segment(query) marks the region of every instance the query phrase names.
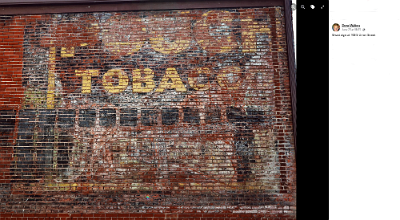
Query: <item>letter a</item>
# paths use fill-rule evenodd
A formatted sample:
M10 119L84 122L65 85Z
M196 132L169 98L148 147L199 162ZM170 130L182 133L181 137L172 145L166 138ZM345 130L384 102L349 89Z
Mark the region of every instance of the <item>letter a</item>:
M187 90L186 89L175 68L167 68L166 73L162 79L156 92L162 92L166 89L176 89L174 90L179 91L183 92ZM171 82L167 82L170 80L171 80Z

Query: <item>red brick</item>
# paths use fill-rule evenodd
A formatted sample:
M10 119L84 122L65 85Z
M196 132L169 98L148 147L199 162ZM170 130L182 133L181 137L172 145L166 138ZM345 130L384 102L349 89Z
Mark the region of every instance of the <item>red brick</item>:
M266 209L270 212L284 209L280 202L293 203L296 191L293 143L293 128L285 30L282 8L247 8L228 12L224 9L206 9L93 13L16 16L0 24L0 111L16 110L15 122L0 114L0 130L8 131L0 134L1 143L9 145L0 147L0 182L6 184L18 177L10 189L13 197L6 197L8 209L31 214L19 218L74 219L227 219L294 218L294 215L277 215L260 213ZM236 211L254 210L254 206L269 205L273 200L276 204L257 213L232 213ZM182 82L181 92L171 86L175 80L175 69ZM265 55L259 56L254 52L242 53L251 43ZM143 94L132 89L152 85L152 79L155 86ZM261 33L261 29L253 30L255 24L268 27L272 33ZM212 88L201 92L191 87L203 84ZM52 87L49 71L54 73L54 92L48 89ZM255 38L242 34L250 30L256 32ZM111 76L110 68L123 70ZM163 81L168 89L158 91ZM227 46L231 46L231 51L220 53ZM276 187L282 195L269 190ZM147 67L152 73L144 72ZM175 42L180 39L180 46Z

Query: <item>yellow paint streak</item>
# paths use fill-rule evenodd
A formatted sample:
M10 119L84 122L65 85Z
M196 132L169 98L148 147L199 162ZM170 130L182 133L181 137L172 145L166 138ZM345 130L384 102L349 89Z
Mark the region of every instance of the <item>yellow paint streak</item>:
M82 76L82 91L81 89L82 94L90 94L91 92L91 77L94 76L98 76L99 74L99 70L96 70L90 69L88 70L82 70L84 71L79 70L75 70L76 75L78 76Z
M114 53L118 53L122 50L120 49L125 49L125 47L130 46L132 46L133 47L128 49L130 49L130 52L126 54L130 55L134 52L135 52L139 51L142 46L143 42L142 41L138 41L136 42L115 42L103 43L107 46L111 46L111 48L109 48L110 52Z
M159 36L155 38L150 38L150 41L153 46L153 49L164 54L179 53L184 50L188 48L190 44L190 41L186 40L178 40L171 42L167 42L163 37Z
M68 57L74 57L75 53L75 48L73 47L65 48L67 47L62 47L61 50L61 57L65 58Z
M126 42L112 42L108 43L106 43L104 44L108 46L111 45L134 45L138 43L134 42L136 43Z
M47 109L54 109L55 95L55 67L56 53L56 49L55 47L51 47L49 53L50 51L49 58L49 62L48 68L49 70L48 75L48 79L47 98Z
M103 85L106 90L111 93L119 93L124 91L128 85L128 83L129 79L127 75L123 70L119 69L112 69L108 71L107 72L103 77ZM110 79L111 78L114 76L118 76L119 84L116 86L114 86Z
M186 89L178 73L175 68L167 68L166 73L162 79L158 88L156 91L157 92L162 92L166 89L174 89L177 91L182 91L182 92L186 91ZM171 83L167 82L171 79Z
M145 75L143 78L141 75L142 71L139 69L132 70L134 71L132 73L133 77L132 86L133 88L132 90L135 94L135 92L140 93L145 93L150 92L155 88L155 84L153 79L154 77L154 73L151 69L147 68L143 70L143 72ZM142 87L142 83L146 84L144 85L146 86Z
M249 52L256 52L257 50L256 34L259 33L263 33L270 34L271 32L269 28L265 25L261 25L257 22L250 18L244 18L246 19L241 19L242 27L242 37L243 41L242 45L243 47L242 52L248 53Z

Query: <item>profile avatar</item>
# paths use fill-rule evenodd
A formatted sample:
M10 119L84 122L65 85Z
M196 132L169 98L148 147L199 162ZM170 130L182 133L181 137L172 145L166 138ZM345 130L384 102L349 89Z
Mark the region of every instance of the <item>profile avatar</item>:
M335 25L334 23L332 27L333 31L335 31L336 32L340 30L340 25L337 23L335 23Z

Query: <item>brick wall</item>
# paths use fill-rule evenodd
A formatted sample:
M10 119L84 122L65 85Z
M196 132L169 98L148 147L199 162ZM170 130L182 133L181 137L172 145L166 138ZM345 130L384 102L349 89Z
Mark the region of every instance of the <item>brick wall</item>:
M295 219L295 170L287 54L283 10L280 6L264 8L150 11L136 12L115 12L5 16L0 17L0 60L1 64L0 101L0 219L108 219L112 218L151 219Z

